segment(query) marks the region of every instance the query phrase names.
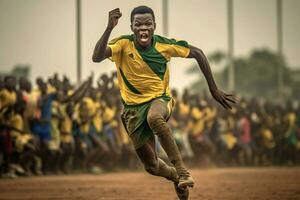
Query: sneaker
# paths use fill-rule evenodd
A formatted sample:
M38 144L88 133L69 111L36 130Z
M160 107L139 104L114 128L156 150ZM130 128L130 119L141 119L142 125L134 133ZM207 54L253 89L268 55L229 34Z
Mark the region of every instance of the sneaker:
M189 196L189 191L188 187L182 188L178 186L178 181L177 184L175 181L174 183L174 187L177 195L179 199L180 200L188 200Z
M190 174L189 173L186 173L179 175L179 178L178 187L182 188L193 187L194 185L194 180Z
M90 173L95 174L99 174L103 173L103 171L100 167L94 166L90 168L89 171Z
M40 170L36 170L35 172L34 170L34 174L38 176L42 176L43 174L44 173Z
M14 171L16 175L25 175L25 171L23 167L18 164L11 164L10 167L10 169Z
M13 172L9 172L4 174L0 177L7 178L14 179L19 177Z

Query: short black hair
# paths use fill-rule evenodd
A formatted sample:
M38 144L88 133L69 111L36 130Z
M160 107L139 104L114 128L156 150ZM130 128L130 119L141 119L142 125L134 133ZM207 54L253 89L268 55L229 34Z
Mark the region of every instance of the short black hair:
M12 80L16 81L16 77L12 75L8 75L4 77L4 82L6 82L10 79L14 79Z
M131 13L131 24L133 21L134 15L137 14L141 14L150 13L152 16L155 23L155 18L153 10L149 7L145 6L139 6L135 8L134 8Z

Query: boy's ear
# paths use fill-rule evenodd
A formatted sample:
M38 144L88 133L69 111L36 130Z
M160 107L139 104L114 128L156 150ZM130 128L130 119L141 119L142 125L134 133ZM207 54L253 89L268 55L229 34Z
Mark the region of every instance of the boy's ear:
M133 25L131 23L130 27L132 32L133 32Z

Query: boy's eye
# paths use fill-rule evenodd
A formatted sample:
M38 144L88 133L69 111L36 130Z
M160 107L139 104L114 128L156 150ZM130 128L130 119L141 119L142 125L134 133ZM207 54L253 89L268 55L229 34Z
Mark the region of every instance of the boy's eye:
M147 26L151 26L154 24L152 22L148 22L146 23L134 23L134 26L139 27L143 25Z

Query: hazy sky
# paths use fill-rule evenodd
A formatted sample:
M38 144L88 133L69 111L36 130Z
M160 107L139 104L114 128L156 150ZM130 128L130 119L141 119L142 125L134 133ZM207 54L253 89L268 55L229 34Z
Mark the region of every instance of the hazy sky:
M0 63L1 71L10 71L15 64L29 64L33 67L31 73L32 79L39 75L47 77L55 72L68 75L75 82L76 76L75 0L0 0ZM227 51L227 17L226 0L169 0L169 37L183 39L200 48L207 54L217 50ZM123 15L114 31L111 37L130 33L129 23L130 13L133 8L139 5L147 5L153 8L155 12L157 25L156 34L162 34L162 5L161 0L82 0L82 67L83 79L93 71L97 74L114 70L114 64L107 60L99 64L93 63L91 59L94 46L106 27L108 11L116 7L120 8ZM234 0L234 30L235 40L234 51L236 56L245 56L254 48L268 48L275 51L277 47L276 18L276 0ZM300 67L300 0L283 0L283 49L289 65L293 67ZM189 84L193 78L185 74L186 69L192 64L193 60L183 59L175 59L171 64L171 86L181 89ZM216 66L212 66L213 70L218 70Z

